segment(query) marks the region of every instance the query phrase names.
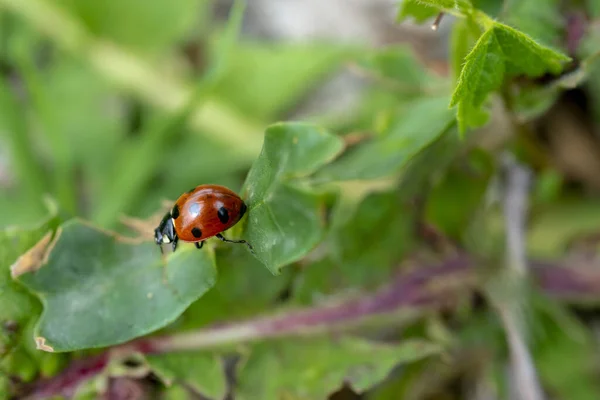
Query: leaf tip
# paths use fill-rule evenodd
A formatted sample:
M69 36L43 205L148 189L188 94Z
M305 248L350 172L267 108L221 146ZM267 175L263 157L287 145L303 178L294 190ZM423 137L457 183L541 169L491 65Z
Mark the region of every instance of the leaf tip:
M56 241L52 242L53 232L48 232L42 239L26 252L20 256L10 268L12 278L15 279L26 273L36 271L45 263L53 245ZM60 235L60 227L57 231L56 236Z
M46 338L42 337L36 337L35 340L36 345L36 349L47 352L54 352L54 348L46 344Z

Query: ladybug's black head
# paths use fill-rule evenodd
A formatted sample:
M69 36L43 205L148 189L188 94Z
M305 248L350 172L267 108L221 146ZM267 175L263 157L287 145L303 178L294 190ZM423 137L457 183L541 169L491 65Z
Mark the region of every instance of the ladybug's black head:
M154 231L155 243L160 246L166 243L172 243L177 241L177 236L174 229L173 219L170 213L167 213L163 218L160 223L158 227ZM161 249L162 252L162 246Z

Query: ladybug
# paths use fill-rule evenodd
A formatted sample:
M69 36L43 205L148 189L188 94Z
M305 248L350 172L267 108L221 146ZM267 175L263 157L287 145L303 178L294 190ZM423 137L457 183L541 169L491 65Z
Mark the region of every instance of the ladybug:
M252 252L252 246L244 240L230 240L223 237L221 233L235 225L243 216L247 210L246 204L236 193L225 187L217 185L200 185L181 195L173 207L163 218L155 231L155 243L160 246L164 243L172 243L172 248L175 252L179 240L195 243L197 248L201 249L206 239L215 236L225 242L246 244Z

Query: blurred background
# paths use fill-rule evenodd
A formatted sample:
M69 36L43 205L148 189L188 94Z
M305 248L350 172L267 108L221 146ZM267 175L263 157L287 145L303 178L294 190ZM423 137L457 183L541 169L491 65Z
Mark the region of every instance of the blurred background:
M397 24L398 0L248 0L239 38L233 45L227 26L233 2L228 0L0 0L0 226L29 225L48 215L45 198L52 198L64 213L81 216L105 228L119 229L122 216L148 217L156 212L164 199L174 199L193 186L205 183L223 184L237 191L261 149L264 127L281 120L312 121L350 138L377 134L387 115L379 111L400 108L411 101L412 92L447 91L455 84L449 51L453 18L446 15L437 30L410 20ZM557 259L566 253L579 264L595 260L600 236L600 63L591 57L585 66L585 79L566 75L578 81L578 85L544 86L556 76L523 82L511 111L493 101L490 123L468 136L468 156L451 164L431 186L423 212L436 234L461 244L475 209L491 195L497 155L507 149L533 173L526 247L532 257ZM587 291L588 302L546 324L544 340L535 361L548 385L561 393L560 399L598 399L597 296ZM492 16L513 16L509 22L576 59L569 72L579 72L577 62L600 51L600 3L593 0L574 2L525 0L519 1L484 0L472 2ZM391 46L405 46L418 62L407 61L402 71L383 71L405 84L414 77L415 86L397 90L397 86L374 78L360 66L362 58ZM481 354L476 347L465 356L470 364L423 363L414 374L423 377L433 371L446 390L457 373L469 377L477 372ZM460 333L461 339L496 346L491 353L506 351L489 319L489 312ZM343 243L349 260L363 269L358 286L374 287L387 280L391 268L375 277L360 259L364 235ZM379 182L352 182L341 189L356 202ZM363 209L357 216L367 234L372 220L390 222L386 215L373 216ZM395 242L381 247L381 259L396 264L396 253L388 257ZM393 399L399 384L382 387L380 399ZM312 287L301 303L318 303ZM414 393L425 393L430 380L423 378ZM341 278L331 286L343 292L346 281ZM441 391L428 398L453 399ZM307 285L326 280L317 273ZM422 83L422 68L427 74L427 82Z
M2 75L0 118L0 223L4 225L33 223L46 213L42 197L48 193L68 213L82 216L104 226L113 227L122 213L141 217L155 211L163 198L175 199L183 190L201 183L219 183L239 190L249 166L261 150L263 128L274 121L295 119L314 121L343 133L361 128L361 122L370 121L375 106L364 99L369 80L351 68L352 61L366 49L408 41L435 71L446 73L447 23L436 33L425 26L395 24L396 2L377 0L294 1L256 0L248 2L239 42L224 54L220 50L232 1L165 0L47 1L28 0L17 2L7 1L1 9L0 64Z

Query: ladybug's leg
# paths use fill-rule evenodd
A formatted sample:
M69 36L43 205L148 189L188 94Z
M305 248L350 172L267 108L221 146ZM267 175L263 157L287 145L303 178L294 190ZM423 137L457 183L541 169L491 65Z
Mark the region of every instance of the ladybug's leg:
M204 243L204 241L200 241L202 242L195 242L195 245L197 249L201 249L203 247Z
M172 242L172 248L173 252L176 250L178 242L178 236L174 236L174 238Z
M221 241L231 243L246 244L252 253L254 253L253 248L247 241L243 240L231 240L227 239L224 237L223 237L220 233L215 236L221 240Z

